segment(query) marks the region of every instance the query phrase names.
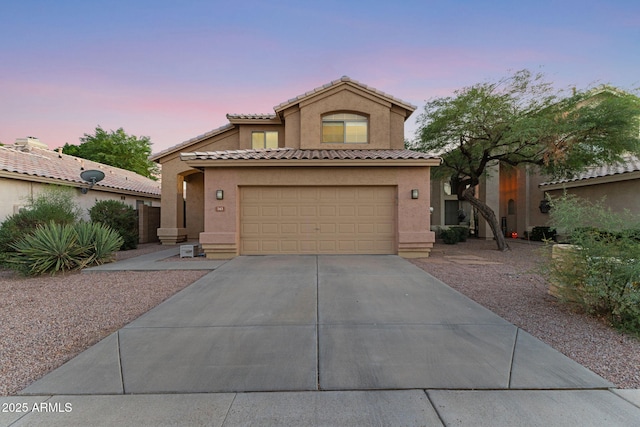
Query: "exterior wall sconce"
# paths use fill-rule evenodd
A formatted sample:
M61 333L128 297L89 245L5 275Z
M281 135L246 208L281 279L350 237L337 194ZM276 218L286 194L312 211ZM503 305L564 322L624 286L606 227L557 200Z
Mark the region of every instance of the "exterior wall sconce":
M546 199L544 200L542 200L539 205L539 209L541 213L546 214L550 212L551 206L548 200Z
M224 196L224 194L223 190L219 189L217 190L216 191L216 200L223 200Z
M418 199L419 197L419 190L417 189L412 189L411 192L411 199Z

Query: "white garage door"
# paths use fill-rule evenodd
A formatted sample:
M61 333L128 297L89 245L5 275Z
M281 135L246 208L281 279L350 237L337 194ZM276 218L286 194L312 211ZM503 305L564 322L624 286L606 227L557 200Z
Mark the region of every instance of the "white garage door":
M391 186L318 187L241 187L240 194L241 227L240 232L240 253L244 255L274 254L396 254L395 236L396 218L396 189Z

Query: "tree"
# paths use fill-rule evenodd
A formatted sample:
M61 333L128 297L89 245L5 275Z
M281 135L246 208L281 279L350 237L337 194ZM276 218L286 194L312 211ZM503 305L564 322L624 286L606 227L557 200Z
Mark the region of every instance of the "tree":
M139 174L155 180L158 169L155 163L149 160L151 153L151 145L149 137L145 136L141 137L126 134L122 127L115 131L106 132L99 125L95 130L95 135L84 134L84 137L80 138L81 145L64 144L63 153L90 160L135 172Z
M575 90L566 98L540 75L532 75L527 69L494 83L480 83L454 92L454 96L434 99L428 102L418 120L417 138L410 148L439 155L443 160L442 166L433 171L436 178L452 178L458 198L470 202L490 225L499 250L509 249L501 232L496 215L487 204L475 196L475 189L489 166L500 163L513 166L528 164L539 166L541 172L553 177L570 176L594 164L609 164L620 160L625 153L640 153L639 125L640 103L636 96L607 87L581 91Z

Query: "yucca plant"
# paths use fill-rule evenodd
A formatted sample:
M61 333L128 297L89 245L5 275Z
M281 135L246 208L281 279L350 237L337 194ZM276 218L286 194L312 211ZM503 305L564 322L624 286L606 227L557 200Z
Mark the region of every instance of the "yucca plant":
M24 267L20 269L31 275L69 271L85 267L88 263L87 257L88 247L79 245L78 235L73 226L67 224L62 225L51 222L47 224L38 226L34 232L26 236L11 246L16 252L10 257L9 262L20 264Z
M98 223L89 223L93 229L93 244L92 248L93 252L93 262L97 264L101 264L113 261L114 257L114 253L118 251L123 244L123 239L117 231L106 225Z

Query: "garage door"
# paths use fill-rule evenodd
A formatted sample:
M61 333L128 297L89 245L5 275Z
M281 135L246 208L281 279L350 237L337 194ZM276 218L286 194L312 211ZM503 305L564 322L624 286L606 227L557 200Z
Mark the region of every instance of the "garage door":
M245 255L272 254L395 254L396 194L395 187L387 186L372 187L358 186L354 187L242 187L240 191L241 226L240 231L240 252Z

